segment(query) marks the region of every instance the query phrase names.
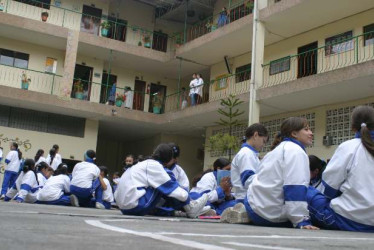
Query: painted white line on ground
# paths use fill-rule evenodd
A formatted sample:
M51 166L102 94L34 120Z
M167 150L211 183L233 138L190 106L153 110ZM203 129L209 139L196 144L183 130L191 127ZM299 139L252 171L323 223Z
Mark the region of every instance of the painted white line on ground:
M306 240L310 239L314 239L335 240L357 240L368 241L366 240L374 241L374 238L369 238L347 237L340 237L312 236L310 237L306 236L302 236L270 235L228 235L220 234L222 235L208 234L186 233L163 232L157 232L157 234L162 235L180 235L184 236L203 237L207 237L228 238L254 238L275 239L306 239Z
M273 246L262 245L254 244L241 243L233 242L222 242L220 243L233 245L235 246L239 246L255 248L265 249L282 250L302 250L304 249L296 248L281 247Z
M183 240L164 236L148 232L141 232L130 230L123 228L112 226L105 224L97 220L85 220L86 223L93 226L104 229L118 232L123 233L149 238L173 244L180 245L191 248L200 249L224 250L231 250L231 248L227 248L221 247L215 245L205 244L193 241L187 240Z

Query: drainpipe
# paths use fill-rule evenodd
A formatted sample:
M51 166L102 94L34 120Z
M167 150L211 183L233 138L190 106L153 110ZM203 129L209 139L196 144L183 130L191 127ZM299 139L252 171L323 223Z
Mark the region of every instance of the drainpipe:
M184 43L182 44L186 44L187 40L187 32L186 34L187 30L187 16L188 6L189 0L187 0L186 3L185 13L184 32Z
M258 0L254 0L253 19L253 27L252 48L251 69L250 89L249 100L249 115L248 126L249 126L253 123L255 119L254 114L254 107L256 100L256 95L255 91L256 91L255 85L256 81L256 69L255 65L256 61L257 41L257 32L258 12L258 5L257 7Z

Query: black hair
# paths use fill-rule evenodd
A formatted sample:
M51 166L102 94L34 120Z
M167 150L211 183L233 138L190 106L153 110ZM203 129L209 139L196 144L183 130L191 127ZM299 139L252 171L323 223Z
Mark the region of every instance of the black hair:
M26 159L23 164L23 168L22 170L25 175L28 171L33 171L34 174L38 185L39 185L39 183L37 175L35 171L35 161L32 159Z
M192 187L196 187L198 182L199 182L204 175L208 173L213 172L213 170L212 169L208 169L193 177L191 184L192 184Z
M104 172L104 176L107 176L108 174L108 168L105 166L100 166L99 168L101 172Z
M259 123L254 123L246 129L245 135L246 139L250 139L253 135L254 137L255 132L257 132L259 136L268 137L268 132L265 126Z
M121 177L121 176L120 172L114 172L112 176L116 175L120 177Z
M56 155L56 149L55 148L51 148L49 152L50 158L49 166L50 165L51 166L54 159Z
M39 149L36 154L34 158L34 159L36 163L44 153L44 150L43 149Z
M142 155L138 155L137 157L137 161L138 163L144 161L145 159L146 158Z
M152 159L156 160L160 162L164 165L166 165L173 157L173 151L172 147L167 144L163 143L157 146L152 155Z
M353 110L352 115L352 120L351 122L352 126L352 130L361 134L361 141L363 145L372 157L374 157L374 142L372 138L371 137L371 131L374 131L374 108L369 106L358 106Z
M96 152L93 150L87 150L85 154L85 156L87 156L89 158L94 162L96 161Z
M173 158L175 159L179 157L180 155L180 149L178 145L174 143L168 143L169 146L172 147L173 153Z
M19 160L23 159L22 158L22 152L17 148L19 147L17 143L16 142L12 142L11 144L15 149L17 151Z
M319 180L322 176L322 174L326 167L327 163L316 156L314 155L309 155L309 161L310 171L313 171L317 169L319 170L318 176Z
M54 148L57 152L59 150L59 146L56 144L55 144L51 147Z
M68 166L64 163L60 163L57 168L54 172L54 174L52 175L57 176L62 174L64 175L68 175Z
M49 167L49 165L45 162L41 162L37 164L36 167L36 171L39 172L43 170L44 169L48 169Z
M224 158L218 158L213 164L214 171L218 170L216 169L221 169L229 165L230 165L230 161L228 159Z
M285 137L292 137L292 132L301 130L307 126L308 126L308 122L305 118L297 117L291 117L284 120L281 125L281 129L280 133L277 134L272 144L271 149L272 150L276 148L282 141Z

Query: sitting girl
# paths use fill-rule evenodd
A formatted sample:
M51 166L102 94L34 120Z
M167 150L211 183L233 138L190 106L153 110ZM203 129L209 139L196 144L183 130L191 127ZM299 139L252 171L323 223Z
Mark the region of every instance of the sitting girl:
M4 201L9 201L12 199L20 203L24 202L29 203L35 203L37 199L36 200L37 193L39 189L39 184L37 179L37 175L35 172L35 164L34 160L30 159L26 159L23 164L23 168L12 188L6 193Z
M311 186L319 190L321 189L322 185L321 186L322 178L322 174L325 169L326 165L326 162L318 158L317 156L313 155L309 155L310 171L310 186Z
M201 180L195 179L195 183L197 180L196 186L191 189L190 193L191 199L196 199L200 197L204 194L207 194L208 198L208 204L219 216L226 208L234 206L236 203L231 193L231 185L229 177L224 177L218 184L217 175L217 170L230 170L230 161L225 158L219 158L213 163L214 171L206 171L200 179Z
M40 163L36 165L37 176L40 188L43 188L44 185L47 180L53 174L53 170L51 167L50 168L46 162L40 162Z
M108 179L107 180L108 171L107 167L103 166L101 166L100 168L99 166L100 172L100 177L102 178L99 178L100 182L100 186L95 190L96 203L99 203L103 206L98 205L97 208L106 209L110 209L111 207L112 202L114 202L113 193L112 188Z
M164 167L168 166L172 164L173 150L168 144L159 144L155 150L151 159L146 160L139 163L133 167L128 169L122 176L120 180L116 191L114 195L118 206L124 215L136 215L140 216L150 214L157 208L162 205L159 201L172 199L174 201L168 203L173 205L172 209L179 210L183 208L186 212L188 217L194 218L205 212L203 211L208 197L205 195L195 201L190 201L189 193L179 185L171 171L167 171Z
M63 205L67 206L71 205L71 201L68 193L70 193L70 179L68 175L68 169L67 164L61 163L54 172L54 175L49 178L46 182L43 188L38 192L37 197L38 202L36 202L40 204L59 205Z
M313 222L323 228L353 231L374 232L374 195L373 191L374 185L374 108L367 106L359 106L354 109L352 115L352 130L356 132L355 139L350 140L343 143L338 147L328 164L322 176L322 194L313 188L309 188L308 193L308 201L310 214Z
M310 179L309 164L308 156L305 152L305 147L312 144L313 134L309 127L306 119L297 117L292 117L283 121L281 127L281 131L276 137L272 146L272 151L265 156L260 165L259 169L248 189L244 204L239 203L231 210L227 221L231 223L246 223L251 222L256 225L275 227L292 227L310 229L319 229L311 225L306 199Z

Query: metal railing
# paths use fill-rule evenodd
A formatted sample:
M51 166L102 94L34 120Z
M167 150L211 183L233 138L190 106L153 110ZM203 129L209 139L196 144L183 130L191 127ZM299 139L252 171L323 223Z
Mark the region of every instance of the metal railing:
M220 77L203 84L202 96L198 98L197 106L202 103L210 102L226 98L230 95L237 95L249 92L250 86L250 69L245 71L239 72L231 75ZM165 112L173 112L185 109L186 108L191 107L190 88L186 88L178 92L166 96L165 107ZM195 87L194 89L199 87Z
M325 45L321 47L298 54L282 58L263 65L263 85L258 88L265 88L292 81L297 79L338 69L374 59L374 32L369 32L351 38L342 40L337 42Z
M245 0L228 7L226 11L222 10L218 13L216 13L209 17L203 19L203 20L196 23L187 28L186 31L174 33L172 37L171 37L176 47L178 47L197 38L214 31L228 24L246 16L252 13L253 9L253 5L252 1Z
M27 0L28 4L11 0L2 0L4 4L4 12L11 14L42 21L44 13L48 13L48 17L44 18L44 22L71 29L77 30L95 35L125 42L136 46L140 46L164 52L168 50L169 36L161 32L162 31L157 32L145 29L141 27L129 25L126 21L122 21L115 18L104 16L99 17L90 15L77 11L50 4L48 4L35 0Z

